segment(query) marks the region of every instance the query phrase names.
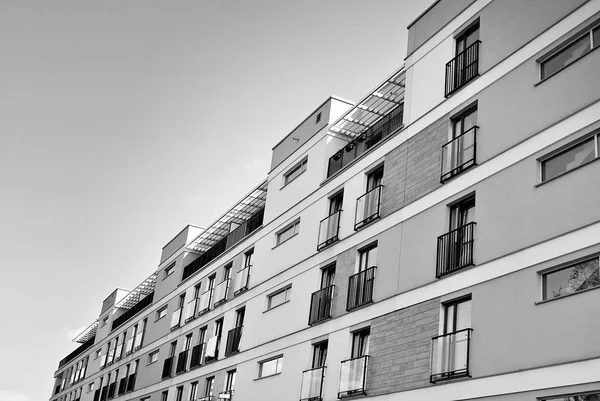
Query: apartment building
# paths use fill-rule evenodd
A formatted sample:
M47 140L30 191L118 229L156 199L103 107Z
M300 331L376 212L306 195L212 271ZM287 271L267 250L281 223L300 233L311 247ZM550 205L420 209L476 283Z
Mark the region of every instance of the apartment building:
M273 148L271 170L263 181L206 228L188 226L164 247L159 266L132 291L117 289L103 302L98 318L74 340L82 345L58 364L51 401L147 400L324 401L367 398L374 401L431 400L598 400L600 394L600 275L600 59L600 0L440 0L410 24L406 63L355 104L331 96Z

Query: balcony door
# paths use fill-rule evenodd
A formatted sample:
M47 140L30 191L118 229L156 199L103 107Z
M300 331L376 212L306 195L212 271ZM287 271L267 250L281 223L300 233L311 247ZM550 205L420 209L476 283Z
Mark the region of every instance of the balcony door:
M334 264L329 266L322 269L321 285L320 289L324 289L333 285L334 286L336 265Z
M366 187L367 192L368 192L381 185L382 180L384 171L384 167L382 166L376 169L367 175L367 189Z
M442 361L445 371L449 375L467 369L468 359L468 344L469 334L466 330L459 333L445 337L445 343L443 349ZM465 329L471 328L471 320L472 300L469 298L446 304L445 308L444 334L449 334L458 332Z
M243 327L245 315L245 308L242 308L236 311L236 322L235 327Z
M368 355L369 349L370 329L366 329L353 333L352 344L351 358L358 358L363 356Z
M451 166L447 166L447 171L452 171L462 166L467 162L474 159L475 134L474 130L477 125L477 107L472 107L452 119L452 141L450 152L450 156L448 160Z
M456 78L457 87L459 87L472 78L472 72L470 67L477 61L477 55L470 51L464 52L472 45L479 40L479 25L478 23L466 29L466 31L456 38L456 49L457 61Z
M328 342L324 341L313 346L312 369L316 369L324 367L326 363L327 352L328 346Z
M474 221L475 205L475 196L472 196L454 205L450 209L450 223L449 232L456 230L451 239L453 242L449 245L453 248L448 253L448 266L450 270L467 265L466 262L471 260L472 247L473 243L472 231L467 229L466 225Z

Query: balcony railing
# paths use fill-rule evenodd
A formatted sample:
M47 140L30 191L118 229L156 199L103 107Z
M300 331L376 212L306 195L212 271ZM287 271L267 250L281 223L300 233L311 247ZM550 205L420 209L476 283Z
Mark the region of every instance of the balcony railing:
M226 390L222 392L219 393L218 398L220 400L231 400L233 396L234 390L232 389L228 390Z
M360 357L355 358L344 361L341 363L340 376L340 383L339 387L338 398L361 394L366 394L366 375L369 355L365 355Z
M106 356L106 366L110 366L113 362L114 354L114 347L113 349L109 349L109 350ZM74 380L74 377L71 378L71 384Z
M125 353L128 355L133 352L134 337L129 337L127 341Z
M183 322L187 323L193 320L197 317L196 312L197 312L200 299L199 298L195 298L189 302L188 303L186 309L185 317L185 321Z
M183 312L183 308L179 308L173 312L170 326L170 330L174 330L180 327L182 312Z
M124 377L120 379L119 383L118 394L119 396L125 394L126 390L127 377Z
M300 401L322 401L322 391L326 367L324 365L323 367L307 370L302 373Z
M199 307L198 315L202 315L210 310L210 305L212 298L213 291L214 290L210 289L206 291L200 296Z
M205 396L197 398L197 400L195 401L213 401L213 396L209 395L210 396Z
M234 288L234 296L236 296L244 291L248 290L251 265L245 267L236 274L236 278Z
M374 280L376 267L374 266L349 277L349 282L347 304L347 311L351 310L372 302Z
M95 390L94 394L93 401L99 401L100 397L101 390L99 389L97 390Z
M342 210L340 210L323 219L320 223L319 232L319 236L317 249L318 251L339 240L339 231L340 219Z
M478 126L475 126L442 146L442 164L441 181L442 183L468 169L476 165L476 137Z
M476 224L475 221L467 224L438 237L437 246L437 258L436 277L439 278L472 265L473 265L474 228Z
M230 279L226 279L220 283L215 287L214 298L214 307L216 307L221 304L225 302L227 299L227 295L230 282Z
M431 360L430 369L431 367L430 382L432 383L444 380L448 380L461 377L470 377L469 365L470 343L473 329L468 328L451 333L438 336L432 338Z
M127 381L127 392L132 391L134 390L137 374L138 373L132 373L134 374L130 374Z
M184 267L182 280L186 279L226 251L228 249L262 226L264 217L264 207L254 214L237 228L216 243L209 249L189 264Z
M375 220L380 218L380 213L381 197L383 186L379 185L366 193L357 199L354 230L357 230L370 223Z
M229 356L235 353L239 352L239 347L241 339L243 326L232 328L228 333L225 351L225 356Z
M479 66L479 48L481 41L478 40L464 50L446 64L445 89L445 97L449 96L473 79L479 75L478 64Z
M142 345L144 333L144 331L141 331L136 334L134 344L134 348L133 350L134 352L140 349Z
M180 352L178 356L176 368L176 374L179 374L185 372L187 367L187 361L189 350L185 350L181 352Z
M164 362L163 369L161 377L161 379L165 379L170 377L172 376L173 366L175 360L175 356L171 356L167 358L166 358Z
M95 339L95 335L88 340L60 361L58 367L59 369L80 355L88 349L94 345Z
M204 363L208 363L214 361L218 359L221 337L220 335L211 338L207 343L205 354Z
M309 322L310 325L318 323L331 317L331 309L334 290L334 284L317 291L312 294L311 299Z
M112 321L111 331L113 331L120 326L139 313L148 306L152 304L154 295L154 291L146 296L117 318Z
M198 344L192 348L191 356L190 361L190 369L192 369L196 368L200 366L202 362L205 347L206 343L200 343L202 344Z
M108 354L105 354L101 355L100 365L100 369L104 369L106 367L107 355Z
M393 134L403 126L403 104L392 110L378 122L337 152L329 159L327 176L328 178L340 171L347 165L364 154L385 138Z

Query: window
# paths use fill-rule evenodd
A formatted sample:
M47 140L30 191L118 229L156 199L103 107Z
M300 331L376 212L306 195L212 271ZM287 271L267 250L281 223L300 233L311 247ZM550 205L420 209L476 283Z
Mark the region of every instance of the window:
M328 287L334 285L335 278L336 264L334 263L322 269L321 285L321 289L327 288Z
M176 262L173 262L172 264L165 268L164 273L163 279L166 278L171 275L174 271L175 266Z
M565 42L558 47L558 51L554 50L540 60L540 79L543 80L553 75L588 53L593 49L600 46L600 21L596 21L591 28L586 29Z
M97 350L96 349L95 355L95 359L99 358L102 354L102 350L101 348Z
M367 189L366 187L367 192L368 192L381 185L381 184L383 177L384 170L384 166L380 166L368 174L367 175Z
M252 248L244 254L244 268L248 267L252 265L252 259L254 251L254 248Z
M151 352L148 356L148 364L151 364L157 362L159 358L159 350L155 350L157 351Z
M291 285L290 285L272 294L267 297L268 301L267 302L267 309L271 309L284 303L290 300L291 292Z
M108 322L109 317L108 316L104 316L106 317L102 318L101 325L101 327L104 327Z
M369 351L370 333L370 328L367 328L353 333L352 343L351 358L358 358L363 356L368 355Z
M585 393L573 395L564 395L556 397L549 397L541 399L541 401L557 400L558 401L600 401L600 392L595 392L591 393Z
M146 397L142 397L141 396L140 401L147 401L151 399L151 396L144 396Z
M294 180L304 172L307 168L307 162L308 158L306 156L304 159L292 167L286 172L284 174L284 186L288 185L288 184Z
M243 307L236 311L236 323L235 327L243 327L245 315L245 307Z
M542 275L543 289L543 299L546 300L556 298L599 286L600 284L599 258L595 257L546 273Z
M232 370L227 372L227 376L225 384L225 389L223 389L227 392L233 392L235 387L236 375L236 370Z
M450 211L449 230L452 231L459 228L464 226L474 221L475 203L475 196L469 196L469 197L451 206L450 207Z
M170 346L170 350L169 355L171 357L175 356L177 344L177 341L173 341L175 342L171 342Z
M317 125L321 120L322 114L323 113L319 112L316 117L316 121Z
M163 391L161 395L161 401L168 401L168 389L167 391Z
M342 210L343 202L343 191L341 191L329 198L329 214L330 216Z
M90 392L94 390L94 388L95 382L92 382L88 384L88 392Z
M541 181L543 182L559 176L565 173L581 166L600 157L600 133L598 133L568 145L567 148L554 155L541 159Z
M479 21L471 26L463 33L456 37L456 53L457 55L461 53L470 46L479 40Z
M275 375L281 373L282 367L282 361L283 355L281 355L276 357L259 363L259 370L258 377L261 378L270 376Z
M192 401L193 401L196 399L197 393L197 391L198 381L191 383L190 394L189 400Z
M475 165L476 161L476 136L478 127L477 124L477 105L469 107L451 119L451 129L449 141L442 148L442 170L441 183L457 175L463 171Z
M313 350L312 367L313 369L320 368L325 366L328 346L328 341L324 341L317 344L313 345Z
M180 386L176 388L176 396L175 401L182 401L183 391L183 386Z
M212 397L213 393L214 383L214 376L206 379L205 384L205 391L204 396L208 397Z
M156 314L156 318L155 320L157 321L161 319L166 316L168 307L168 305L165 306L157 311Z
M374 243L360 250L359 249L358 262L358 272L362 272L372 267L377 267L377 243Z
M284 242L296 235L299 232L300 220L298 220L293 223L287 226L276 234L276 245L279 245Z

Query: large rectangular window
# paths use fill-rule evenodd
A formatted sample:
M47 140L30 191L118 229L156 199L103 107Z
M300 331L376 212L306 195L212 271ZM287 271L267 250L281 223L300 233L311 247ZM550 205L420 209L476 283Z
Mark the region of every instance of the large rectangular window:
M600 21L597 21L590 27L579 33L562 44L558 47L558 51L554 50L540 60L540 76L541 80L548 78L582 57L588 53L593 49L600 46Z
M298 220L293 223L287 226L276 234L276 245L278 245L286 241L300 232L299 231L300 220Z
M259 363L259 372L258 377L261 378L281 373L282 367L282 363L283 355L279 356Z
M541 159L541 182L549 180L585 164L599 157L600 157L600 145L598 137L600 135L596 134L581 140L577 141L565 149L554 155Z
M268 296L267 297L267 309L271 309L284 303L290 300L291 292L291 285L290 285Z
M543 300L551 299L571 294L591 288L596 287L600 285L600 278L599 257L594 258L579 262L569 266L543 274L542 276L543 286Z
M291 167L288 171L284 173L284 186L287 185L294 180L304 172L307 168L307 162L308 158L307 157L295 165Z

